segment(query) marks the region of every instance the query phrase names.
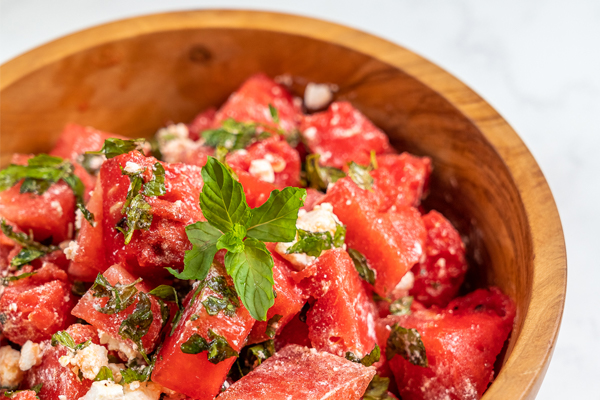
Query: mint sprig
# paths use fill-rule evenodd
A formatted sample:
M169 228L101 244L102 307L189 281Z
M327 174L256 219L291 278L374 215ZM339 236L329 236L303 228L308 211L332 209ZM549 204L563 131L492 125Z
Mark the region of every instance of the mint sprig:
M296 234L296 222L299 208L303 205L306 197L306 190L289 186L281 191L274 190L265 204L252 210L247 204L242 185L233 178L227 167L211 156L202 170L204 185L200 198L200 204L204 217L208 220L189 225L186 229L187 236L193 246L192 250L186 251L184 262L185 268L181 273L170 268L167 269L179 279L205 280L217 250L226 249L225 266L227 272L233 279L235 288L244 305L255 319L265 321L268 309L274 304L273 279L273 258L263 242L292 241Z
M110 138L105 140L101 149L97 151L89 151L84 154L102 154L106 156L106 158L110 159L122 154L128 153L134 150L137 150L141 152L142 148L146 141L146 140L142 138L129 140L124 140L116 138Z

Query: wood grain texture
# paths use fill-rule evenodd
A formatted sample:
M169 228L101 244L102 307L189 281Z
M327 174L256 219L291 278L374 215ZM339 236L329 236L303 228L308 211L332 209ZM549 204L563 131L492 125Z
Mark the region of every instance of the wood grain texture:
M495 284L517 301L518 313L500 373L483 399L534 399L546 371L559 330L566 292L566 255L560 219L550 190L537 164L519 137L494 109L461 82L433 64L398 45L343 26L302 17L264 12L210 10L152 15L111 23L56 40L0 66L0 160L4 165L13 152L48 152L66 122L75 122L134 137L150 136L167 121L189 121L197 112L211 105L220 105L235 88L250 75L261 70L272 76L288 73L294 77L294 90L301 96L305 84L311 81L336 83L340 88L336 98L349 100L388 133L396 148L433 158L432 193L425 206L445 212L468 239L471 284Z

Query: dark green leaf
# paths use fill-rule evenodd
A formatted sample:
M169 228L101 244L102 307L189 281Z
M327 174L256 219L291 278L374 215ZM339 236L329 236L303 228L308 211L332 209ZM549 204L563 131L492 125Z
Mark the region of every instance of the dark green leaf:
M76 202L76 206L82 213L84 217L90 224L94 224L94 215L85 207L84 200L84 195L85 187L80 179L74 174L63 177L63 179L72 190L75 196Z
M374 349L370 353L366 355L361 359L352 352L346 352L345 358L353 362L359 363L367 367L372 365L380 360L381 351L378 345L375 345Z
M60 344L70 349L75 351L83 349L91 343L91 339L79 344L76 344L70 334L66 331L59 331L52 335L51 344L53 347Z
M174 287L167 285L159 285L159 286L150 291L148 294L153 295L163 300L173 302L179 305L179 301L177 292Z
M30 263L32 261L46 254L46 253L40 250L23 248L15 257L11 260L10 265L17 268Z
M230 317L234 316L237 310L240 305L238 296L233 286L229 286L225 277L221 276L217 276L209 279L203 282L203 286L209 288L216 293L222 296L221 298L214 296L208 296L202 303L209 315L216 315L219 311L223 311L224 314Z
M0 278L0 285L4 286L8 286L10 282L16 281L22 279L35 275L38 271L33 271L35 272L23 273L19 275L8 277L4 277Z
M155 357L150 365L137 365L137 359L130 362L127 369L121 369L120 372L123 380L120 384L127 383L131 383L135 381L144 382L149 380L152 370L153 370L156 356Z
M388 389L390 380L386 377L380 377L379 375L375 375L369 385L363 396L362 400L392 400L395 399L388 394Z
M279 322L283 317L282 315L278 314L276 314L268 320L266 330L265 332L267 336L271 339L275 337L277 330L279 326Z
M206 351L208 352L207 357L210 362L214 364L217 364L231 357L237 357L238 353L232 348L224 337L217 334L209 328L208 335L210 342L195 332L186 342L181 345L181 351L187 354L197 354Z
M346 233L346 227L343 225L339 225L339 223L336 227L336 230L334 235L332 245L333 243L333 247L338 248L342 247L344 245Z
M145 184L144 189L144 195L149 196L161 196L166 194L165 177L165 170L160 162L156 162L153 167L153 176L149 182Z
M322 191L326 191L329 184L334 183L338 180L345 177L346 175L343 171L332 167L320 166L319 162L320 154L311 154L307 156L305 165L307 182L308 186L314 189Z
M94 381L100 381L109 380L109 379L114 381L114 379L112 371L106 366L102 366L99 372L94 379Z
M323 251L336 247L340 247L343 245L345 237L345 226L338 225L334 236L333 237L329 231L321 232L312 232L298 229L298 241L285 251L287 254L300 253L304 253L310 256L319 257Z
M109 159L117 156L123 154L128 153L134 150L140 150L145 142L144 138L129 140L124 140L116 138L110 138L106 139L101 149L97 151L89 151L85 154L103 154Z
M269 104L269 111L272 118L275 123L279 123L280 121L278 113L278 110L271 104Z
M296 231L296 223L298 216L298 211L304 204L306 197L306 190L293 187L287 187L280 191L276 190L272 191L268 200L264 204L257 208L252 210L252 215L248 225L248 236L266 242L289 242L295 239Z
M108 300L104 307L95 307L96 310L105 314L113 314L118 313L124 310L134 303L138 291L135 286L137 284L143 280L140 278L129 284L125 285L118 283L113 286L100 272L97 277L91 289L94 297L101 298L108 297Z
M266 247L264 243L252 238L247 238L244 243L245 247L244 252L240 253L226 253L225 258L225 266L228 273L233 279L236 290L246 308L250 313L254 319L264 321L268 310L274 303L273 280L273 259Z
M246 230L244 226L237 223L236 222L233 226L232 230L228 232L221 236L217 242L216 246L218 250L225 249L230 252L237 253L241 253L244 249L244 245L243 240L246 235Z
M34 241L33 239L24 233L14 232L13 227L8 224L3 218L0 222L1 231L4 235L24 248L11 260L11 265L18 268L40 257L53 251L59 250L59 247L55 246L46 246Z
M375 271L370 268L368 261L364 255L357 250L350 248L349 247L348 252L352 259L356 270L361 278L366 281L372 285L376 284L375 283L376 275Z
M203 167L201 172L204 183L203 189L200 195L200 205L204 216L210 224L225 233L231 231L235 223L244 224L250 213L250 208L248 207L242 185L234 179L226 167L214 158L209 156L206 165Z
M228 151L244 149L250 145L250 144L259 139L259 134L257 131L258 124L253 122L238 122L231 118L225 120L220 128L209 130L202 132L202 137L204 140L206 145L213 147L225 147Z
M125 221L126 228L116 227L116 229L123 233L125 237L124 240L125 245L129 244L135 230L148 230L151 225L153 217L150 213L151 207L146 201L142 195L138 193L131 201L126 212L126 223Z
M223 234L208 222L203 221L186 226L186 233L188 238L194 247L192 249L185 252L184 263L184 269L181 273L171 268L166 268L169 272L179 279L190 280L188 279L203 280L207 275L217 250L216 243Z
M396 300L391 303L389 307L389 310L392 315L407 315L411 313L411 307L413 300L413 296L407 296Z
M71 290L72 293L76 295L81 297L82 296L86 293L88 289L88 285L86 282L78 281L74 281Z
M149 359L145 353L143 344L141 340L143 336L147 334L153 321L153 314L151 308L151 302L147 294L143 292L139 292L137 297L138 301L133 313L128 316L120 325L119 333L123 339L130 339L136 344L139 351L147 362L150 363Z
M40 383L30 388L32 389L16 390L8 390L4 391L4 396L7 397L11 398L16 394L30 390L34 391L36 394L35 398L38 399L40 398L36 395L41 391L42 386L43 388L43 383Z
M401 356L414 365L424 367L428 367L428 362L425 348L420 335L416 329L408 329L401 327L396 323L392 326L390 335L387 341L386 350L386 358L390 360L397 354Z

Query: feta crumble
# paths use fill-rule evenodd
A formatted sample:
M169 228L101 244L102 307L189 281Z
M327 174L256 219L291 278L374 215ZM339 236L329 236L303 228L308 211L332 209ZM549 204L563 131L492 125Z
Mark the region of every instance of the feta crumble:
M126 342L122 340L113 337L107 333L101 330L98 330L98 334L99 340L101 344L106 344L109 350L113 350L118 352L130 360L142 357L140 353Z
M327 84L320 84L311 82L306 86L304 94L304 103L308 110L315 110L323 108L329 104L333 99L333 94L332 87Z
M311 232L329 232L334 236L338 225L343 225L338 218L333 212L333 206L329 203L323 203L314 207L312 211L308 212L301 210L298 213L298 218L296 224L296 228ZM275 251L297 268L301 270L315 262L316 257L308 255L304 253L297 253L287 254L286 251L296 243L297 239L292 242L284 243L276 243Z
M68 260L73 260L75 256L76 256L79 249L79 246L77 242L73 240L74 241L70 241L68 245L63 251L65 255Z
M132 174L136 174L140 172L142 172L143 168L138 164L130 161L127 161L125 167L122 169L126 172Z
M40 345L29 340L22 346L19 362L19 367L21 371L27 371L33 367L40 364L42 359L41 352L42 354Z
M19 367L20 352L11 348L10 346L0 347L0 387L15 388L19 385L23 378L24 374Z
M83 349L79 350L73 354L66 355L59 358L59 363L64 367L71 365L77 368L82 374L85 379L93 380L98 374L103 366L108 366L108 350L104 347L92 343Z
M202 144L194 141L189 138L189 131L187 125L182 123L171 124L166 127L159 130L156 135L159 147L164 161L171 163L179 162L183 154L195 149Z
M113 382L109 380L99 381L93 382L88 392L82 397L78 400L124 400L123 388L122 386Z
M250 174L256 177L261 180L269 183L273 183L275 179L273 167L269 161L265 159L256 159L251 161L249 171Z

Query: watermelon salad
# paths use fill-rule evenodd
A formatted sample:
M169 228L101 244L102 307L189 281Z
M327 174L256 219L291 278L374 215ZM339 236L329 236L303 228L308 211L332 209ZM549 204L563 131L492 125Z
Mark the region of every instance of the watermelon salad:
M385 134L348 101L302 101L266 75L251 76L221 107L205 110L189 123L168 124L150 140L134 139L73 124L67 125L49 154L14 154L10 165L0 172L0 386L7 398L55 400L150 399L271 399L416 400L479 399L494 378L496 362L513 327L515 303L494 286L466 293L463 283L467 269L464 244L453 224L440 213L420 205L430 189L431 159L395 151Z

